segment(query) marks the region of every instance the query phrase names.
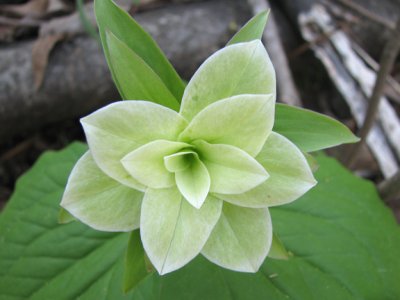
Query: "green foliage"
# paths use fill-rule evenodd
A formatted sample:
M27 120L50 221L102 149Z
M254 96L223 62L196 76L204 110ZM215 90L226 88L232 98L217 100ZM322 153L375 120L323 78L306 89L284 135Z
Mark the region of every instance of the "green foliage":
M335 146L344 143L353 143L359 140L346 126L332 118L312 111L282 104L277 104L276 109L275 122L273 130L285 136L299 147L303 152L311 152Z
M111 60L109 47L106 36L106 32L109 31L113 34L128 47L138 56L159 76L171 93L179 103L181 100L184 88L184 84L170 63L150 35L146 32L130 17L128 13L123 10L110 0L95 0L95 12L100 34L101 40L106 58L117 87L123 99L133 100L125 96L125 90L129 88L129 83L127 86L127 81L121 81L120 77L116 75L116 71ZM142 100L151 100L149 99L139 99Z
M310 192L294 203L271 210L275 230L291 255L288 260L277 260L267 259L256 274L238 273L222 269L199 257L182 269L165 276L160 276L154 273L145 278L135 289L127 294L123 293L123 275L124 257L129 237L127 233L107 233L93 230L78 222L61 225L57 223L59 202L72 167L87 148L81 144L74 144L61 152L44 154L29 172L18 181L16 191L0 216L0 299L147 299L171 299L175 300L202 299L218 300L243 299L400 299L400 263L397 253L400 248L400 231L389 209L384 206L371 183L356 177L332 159L322 156L316 157L321 167L316 174L319 184Z
M269 14L269 10L267 11L263 11L256 15L243 26L230 40L227 45L243 42L248 42L252 40L259 39L261 40L263 32L267 22Z

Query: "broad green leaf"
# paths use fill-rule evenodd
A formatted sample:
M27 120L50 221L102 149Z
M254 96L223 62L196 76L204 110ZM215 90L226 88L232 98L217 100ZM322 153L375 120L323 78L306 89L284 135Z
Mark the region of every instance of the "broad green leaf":
M86 152L79 160L72 171L70 176L62 199L61 206L79 220L89 225L95 229L105 231L130 231L139 227L140 211L143 193L125 186L114 180L102 172L98 167L91 156L90 152ZM113 206L112 210L108 209Z
M124 168L120 160L126 155L141 146L156 139L176 140L179 134L186 127L186 122L179 114L172 110L162 106L146 101L125 101L114 103L100 109L81 120L91 152L97 164L101 170L114 179L126 185L142 191L146 188L132 177Z
M107 29L111 32L141 58L161 79L179 103L182 98L184 88L184 84L168 60L155 42L148 33L143 30L137 22L133 20L131 16L110 0L95 0L95 11L96 17L104 52L112 74L118 88L122 95L122 91L127 87L121 85L117 78L111 59L111 55L107 41L106 34ZM134 72L134 70L126 70L130 72ZM131 64L127 60L126 64Z
M183 266L197 256L203 247L220 215L223 202L210 196L200 209L196 209L185 200L176 188L169 189L148 189L143 200L140 229L143 245L150 260L161 275L171 272Z
M267 180L269 176L266 170L252 157L241 149L229 145L215 144L209 144L200 140L194 143L194 144L199 152L201 159L205 165L210 175L211 181L210 191L214 193L231 194L236 194L243 193L251 189Z
M228 144L242 149L254 157L259 153L272 129L274 121L275 100L273 95L238 95L211 104L198 113L179 137L180 140L189 142L200 139L213 144Z
M227 45L243 42L248 42L257 39L261 40L268 18L269 14L269 10L267 11L263 11L259 13L247 22L230 40Z
M191 165L193 157L191 156L196 155L196 152L192 151L182 151L177 153L169 155L164 157L164 164L167 170L171 172L175 172L182 171L186 169Z
M110 56L110 61L113 67L115 80L118 81L123 97L123 99L134 100L147 100L170 108L177 111L179 110L179 103L164 84L155 72L134 52L125 44L115 37L116 36L112 33L108 31L106 33L107 42L111 57Z
M245 94L271 94L275 95L276 87L275 71L267 53L261 41L256 40L251 42L235 44L226 47L218 51L211 56L203 63L190 80L184 92L180 113L189 121L197 114L206 107L216 101L238 95Z
M371 183L353 175L331 158L318 156L319 169L316 174L319 184L300 199L289 205L271 208L274 229L285 246L294 255L285 260L267 259L256 274L245 274L222 269L200 256L180 270L161 277L154 273L139 284L136 289L127 294L123 293L124 256L130 235L99 232L77 222L61 225L57 223L59 204L70 170L81 155L87 150L82 144L75 144L62 151L47 153L40 158L33 168L18 180L15 191L0 216L0 299L77 299L184 300L216 299L220 300L289 299L322 299L326 300L349 299L400 299L400 262L397 255L400 244L400 230L391 211L385 206Z
M268 209L258 209L238 207L225 202L223 208L221 216L203 249L202 253L206 258L220 266L238 271L247 272L257 272L267 255L271 245L272 239L272 225Z
M192 147L190 145L183 143L164 140L156 140L142 146L127 154L121 161L125 169L137 180L144 185L153 188L167 188L175 185L175 181L174 174L167 170L164 163L164 157L175 153L184 148Z
M176 183L177 187L186 200L193 206L198 209L202 206L207 196L210 189L210 176L207 169L204 165L199 159L197 154L190 154L191 161L188 167L183 170L175 172Z
M353 143L359 141L359 138L354 135L346 126L332 118L325 115L308 110L282 104L277 104L276 109L275 122L273 130L283 135L293 142L304 152L311 152L335 146L346 143Z
M125 256L125 260L124 279L124 292L126 293L133 289L145 278L150 275L146 267L145 254L141 240L139 230L134 230L130 235L129 241Z
M244 193L235 195L229 195L217 194L216 197L237 205L256 208L273 206L285 204L296 200L314 186L316 182L307 161L301 151L291 142L286 138L279 134L272 132L262 150L256 158L256 159L271 176L265 182Z
M283 244L277 235L274 233L273 235L272 242L270 250L268 254L268 257L274 259L278 259L285 260L289 259L290 255L290 253L288 252Z

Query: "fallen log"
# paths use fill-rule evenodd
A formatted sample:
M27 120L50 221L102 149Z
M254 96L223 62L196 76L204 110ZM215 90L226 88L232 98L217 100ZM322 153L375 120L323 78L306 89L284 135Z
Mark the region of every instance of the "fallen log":
M87 36L74 36L65 41L58 43L52 51L42 84L38 91L35 90L31 55L34 41L27 41L16 43L0 48L0 124L0 145L14 135L23 135L44 125L57 121L78 117L119 98L110 76L101 48L96 40ZM178 4L169 5L156 10L148 11L135 15L138 22L154 37L178 71L185 78L189 78L201 62L213 52L225 44L232 34L231 24L242 24L249 16L248 11L237 1L219 1Z

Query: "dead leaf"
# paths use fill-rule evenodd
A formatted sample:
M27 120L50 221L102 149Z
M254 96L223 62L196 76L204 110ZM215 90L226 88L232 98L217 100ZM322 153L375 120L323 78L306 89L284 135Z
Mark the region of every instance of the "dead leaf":
M63 33L57 33L59 34L54 34L41 37L38 38L35 42L32 49L32 68L34 80L35 91L38 91L42 85L46 69L48 64L49 56L56 43L62 40L67 36Z

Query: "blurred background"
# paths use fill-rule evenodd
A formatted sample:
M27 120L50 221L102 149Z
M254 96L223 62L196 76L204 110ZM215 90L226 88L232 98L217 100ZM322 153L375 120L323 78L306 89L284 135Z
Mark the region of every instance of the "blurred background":
M200 64L211 54L223 46L238 29L256 13L270 8L271 12L263 40L277 71L278 101L288 104L311 109L339 119L364 140L359 145L337 147L328 151L357 174L374 181L384 201L389 205L400 221L400 181L399 170L400 148L400 65L397 56L400 46L400 0L213 0L117 0L118 4L128 11L155 39L182 77L188 80ZM16 179L27 170L44 151L60 149L75 140L85 140L78 118L120 98L111 79L99 42L92 1L76 0L0 0L0 210L15 189Z

